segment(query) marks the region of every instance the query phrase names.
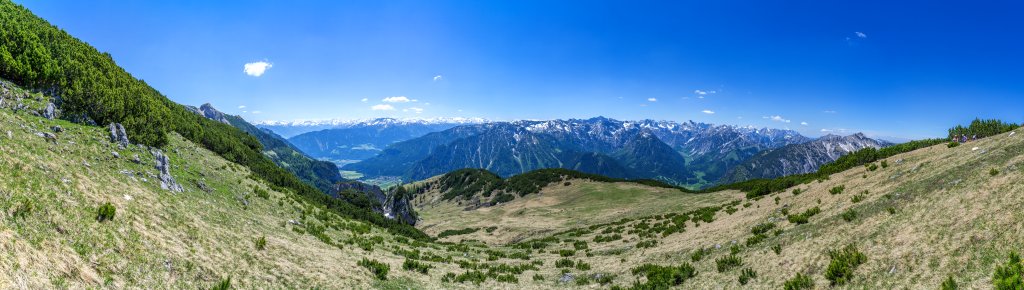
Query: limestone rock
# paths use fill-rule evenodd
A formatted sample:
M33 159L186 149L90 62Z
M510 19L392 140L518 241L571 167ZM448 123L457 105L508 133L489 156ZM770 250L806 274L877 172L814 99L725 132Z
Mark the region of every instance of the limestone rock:
M125 129L121 124L117 123L111 123L109 126L111 142L115 143L119 145L119 147L123 148L127 147L130 143Z
M155 163L155 167L159 172L158 177L160 181L161 188L165 190L169 190L172 192L183 192L184 190L182 186L171 176L169 159L162 151L155 149L151 152L156 159Z
M49 102L43 112L43 117L53 120L56 116L56 109L54 104Z

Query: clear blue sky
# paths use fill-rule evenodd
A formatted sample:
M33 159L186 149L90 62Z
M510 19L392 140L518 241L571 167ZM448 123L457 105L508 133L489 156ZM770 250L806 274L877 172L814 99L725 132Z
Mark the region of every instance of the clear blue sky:
M790 128L814 137L830 130L862 131L872 135L916 138L944 135L946 127L978 117L1024 122L1024 6L1013 1L618 1L236 1L66 1L18 0L35 13L103 51L110 52L118 63L177 102L196 105L206 102L250 120L273 120L381 117L481 117L498 120L606 117L633 119L695 120L715 123ZM258 78L242 72L244 64L261 61L271 64ZM384 103L384 98L403 96L410 102Z

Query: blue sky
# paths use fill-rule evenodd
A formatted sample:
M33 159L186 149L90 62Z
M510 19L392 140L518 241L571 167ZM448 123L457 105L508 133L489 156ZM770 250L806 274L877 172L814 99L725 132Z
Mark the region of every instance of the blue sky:
M196 105L209 101L224 111L255 120L393 117L482 117L497 120L608 117L623 119L693 120L713 123L789 128L811 136L862 131L870 135L915 138L941 136L949 126L979 117L1021 122L1024 116L1024 17L1018 17L1024 6L1011 1L526 1L62 1L16 1L79 38L112 55L118 63L177 102ZM246 63L269 63L258 77L244 71Z

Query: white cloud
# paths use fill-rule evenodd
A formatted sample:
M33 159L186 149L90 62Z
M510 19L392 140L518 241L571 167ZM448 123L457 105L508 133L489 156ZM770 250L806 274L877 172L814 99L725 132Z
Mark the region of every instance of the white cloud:
M368 102L369 99L367 98L363 98L362 97L361 102L365 103Z
M238 109L243 109L247 107L244 105L240 105L239 104Z
M711 110L703 110L702 113L709 114L715 114L715 112Z
M380 111L386 111L395 110L395 109L392 105L386 104L379 104L371 107L371 110Z
M255 77L259 77L265 73L265 71L271 68L273 64L263 61L259 61L257 62L253 62L244 64L244 68L243 70L245 74Z
M252 114L260 114L263 112L256 110L258 111L252 111Z
M854 32L855 34L858 38L863 38L861 39L867 38L867 35L865 33L857 31L858 32Z
M804 126L808 126L809 124L806 122L801 122L800 124Z
M778 115L773 115L775 116L766 116L762 118L770 120L772 121L785 123L789 123L792 121L787 119L786 119Z
M653 98L648 98L647 101L652 102L657 102L657 99L652 97Z
M411 107L409 108L401 110L404 112L414 112L418 114L418 113L422 113L424 110L424 109L416 107Z
M410 99L404 96L396 96L394 97L388 97L383 99L382 101L388 103L400 103L415 102L418 100L414 99Z
M708 91L700 90L699 89L694 91L694 94L701 95L703 95L714 94L718 92L713 90Z
M439 81L443 79L443 76L441 75L437 75L433 77L433 81Z
M831 114L835 114L838 112L834 110L826 110L822 112L825 112L823 113Z

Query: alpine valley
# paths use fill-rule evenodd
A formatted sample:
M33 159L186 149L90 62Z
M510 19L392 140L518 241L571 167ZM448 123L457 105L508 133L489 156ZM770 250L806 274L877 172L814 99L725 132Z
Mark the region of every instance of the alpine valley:
M824 1L794 7L728 1L640 3L634 1L569 4L552 1L363 2L343 1L192 2L108 1L0 1L0 289L907 289L1024 289L1024 128L1010 121L974 118L974 114L1016 118L1021 107L1019 71L1019 7L990 2L916 5L861 0L854 8ZM881 133L879 126L907 118L927 120ZM938 137L894 143L876 138L881 135ZM932 106L952 94L959 98L973 96L962 104ZM251 121L265 116L279 119L342 118L323 121ZM840 128L864 128L864 133L818 136ZM914 18L865 17L861 10ZM492 119L452 117L479 113Z

